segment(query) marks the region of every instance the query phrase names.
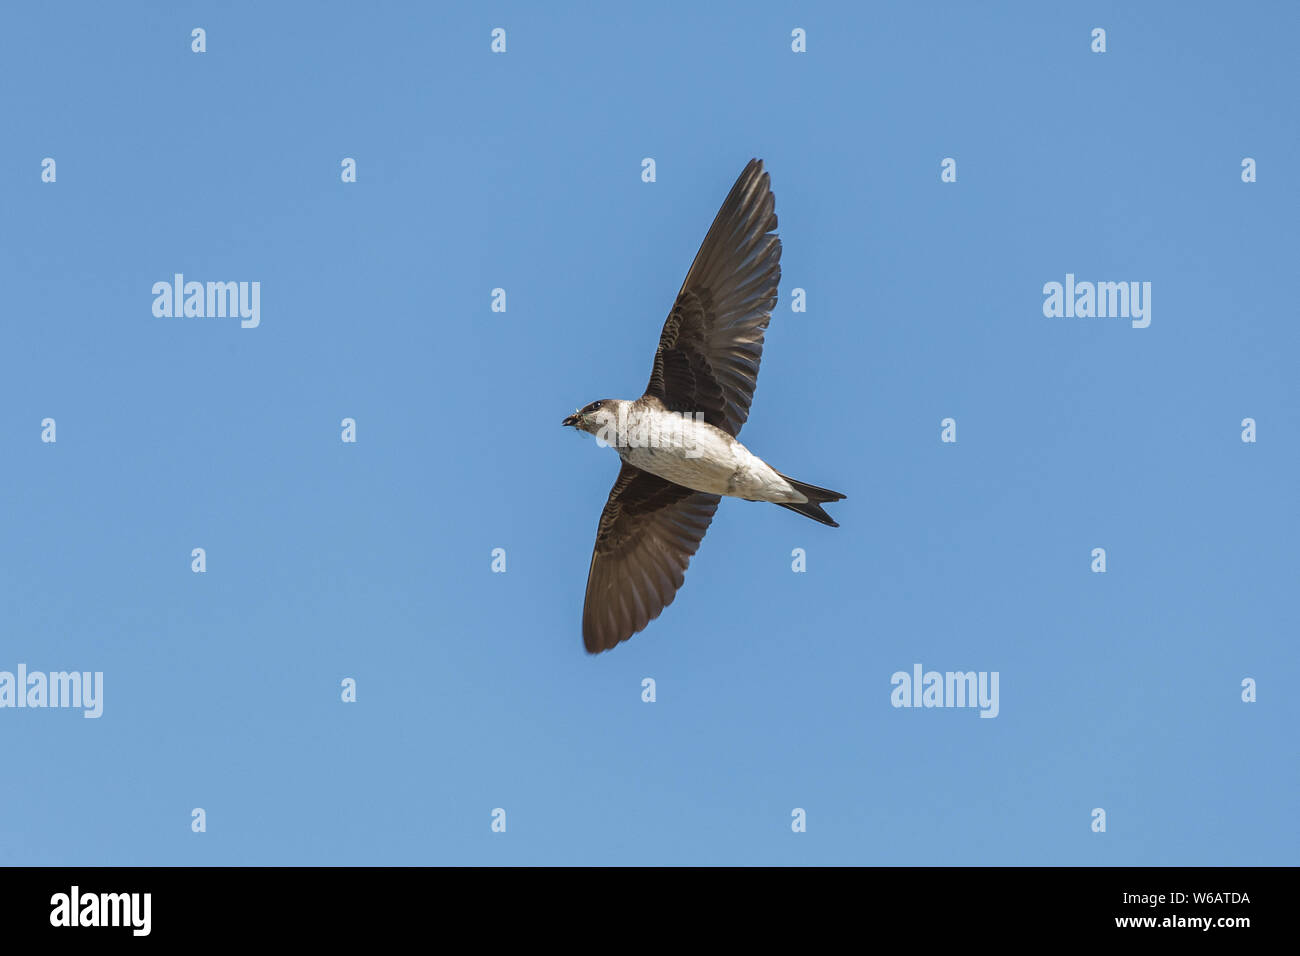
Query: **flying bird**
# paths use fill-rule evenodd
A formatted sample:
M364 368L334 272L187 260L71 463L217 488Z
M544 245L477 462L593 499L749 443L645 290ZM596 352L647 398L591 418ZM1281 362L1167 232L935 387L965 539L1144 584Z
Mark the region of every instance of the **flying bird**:
M774 503L831 527L839 527L821 506L845 495L789 478L750 452L736 438L747 419L759 369L766 328L777 299L781 248L769 176L758 159L750 161L727 196L695 257L663 327L648 386L637 400L604 399L590 403L561 422L615 447L623 463L600 518L587 584L582 626L585 648L592 655L609 649L639 632L672 602L722 496Z

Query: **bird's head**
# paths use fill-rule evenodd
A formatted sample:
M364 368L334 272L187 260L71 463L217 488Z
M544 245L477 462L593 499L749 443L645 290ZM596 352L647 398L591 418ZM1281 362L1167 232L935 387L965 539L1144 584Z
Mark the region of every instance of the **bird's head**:
M607 399L592 402L563 419L562 425L594 434L603 427L614 424L617 418L618 410L616 401Z

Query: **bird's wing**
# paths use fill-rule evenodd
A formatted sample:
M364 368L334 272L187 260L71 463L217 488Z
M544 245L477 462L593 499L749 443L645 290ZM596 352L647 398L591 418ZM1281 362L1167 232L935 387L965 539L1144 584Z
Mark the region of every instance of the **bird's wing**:
M719 501L718 495L696 492L624 463L607 501L600 520L588 578L583 617L583 636L587 652L595 654L608 649L636 634L672 602L682 584L687 567L711 521Z
M659 398L670 411L702 413L706 421L735 436L747 418L759 369L765 331L777 299L781 247L769 177L757 158L747 165L720 209L695 258L663 328L646 394Z

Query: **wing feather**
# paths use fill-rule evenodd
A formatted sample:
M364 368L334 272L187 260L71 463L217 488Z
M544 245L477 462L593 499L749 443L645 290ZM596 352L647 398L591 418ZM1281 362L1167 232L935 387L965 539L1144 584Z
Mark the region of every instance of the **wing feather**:
M640 631L670 604L684 581L684 574L711 521L720 497L693 491L624 463L602 513L591 563L583 614L583 637L587 651L594 654L609 649Z
M663 328L646 394L655 396L671 411L703 414L706 421L736 436L747 419L761 361L765 332L777 299L781 249L770 179L757 158L746 166L720 209L695 258Z

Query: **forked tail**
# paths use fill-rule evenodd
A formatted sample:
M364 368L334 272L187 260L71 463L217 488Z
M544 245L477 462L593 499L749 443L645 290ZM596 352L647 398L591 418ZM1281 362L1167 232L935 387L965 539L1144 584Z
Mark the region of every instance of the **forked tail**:
M805 503L778 503L783 507L796 512L828 526L835 527L839 526L821 506L823 503L845 499L846 496L837 492L798 481L786 475L780 475L797 491L808 499Z

